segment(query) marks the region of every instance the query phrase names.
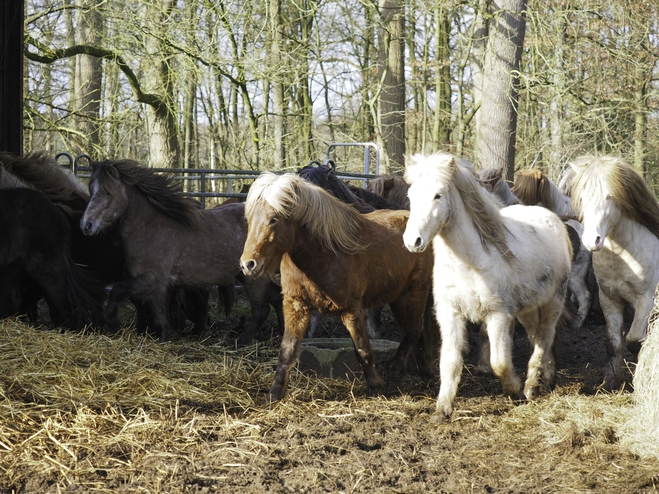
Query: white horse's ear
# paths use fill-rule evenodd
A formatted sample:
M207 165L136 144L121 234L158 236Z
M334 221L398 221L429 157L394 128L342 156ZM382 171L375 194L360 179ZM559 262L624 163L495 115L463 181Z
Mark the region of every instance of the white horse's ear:
M451 156L451 157L447 165L447 169L448 169L451 175L453 175L454 174L456 170L458 165L454 156Z

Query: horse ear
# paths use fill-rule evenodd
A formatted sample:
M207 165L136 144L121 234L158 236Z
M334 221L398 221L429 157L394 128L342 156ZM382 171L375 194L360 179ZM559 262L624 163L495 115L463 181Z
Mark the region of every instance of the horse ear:
M113 166L111 165L107 167L108 174L113 178L115 179L119 179L119 173L117 169Z
M452 175L454 174L456 170L458 165L454 156L451 156L451 157L447 165L447 167L449 171L451 174Z
M385 179L383 188L385 192L388 191L393 187L394 183L394 178L392 177L388 177L390 178Z

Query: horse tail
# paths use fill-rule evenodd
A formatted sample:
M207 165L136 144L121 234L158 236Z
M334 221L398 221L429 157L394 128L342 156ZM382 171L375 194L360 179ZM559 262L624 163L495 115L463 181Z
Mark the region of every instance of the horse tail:
M218 291L219 303L221 303L224 308L224 312L227 317L231 314L232 309L235 302L235 292L233 284L229 283L230 284L220 285L218 287Z
M65 285L67 298L70 311L66 324L74 330L79 331L87 324L102 325L102 312L106 294L105 286L95 275L84 268L74 263L71 257L69 259L69 269L66 270Z

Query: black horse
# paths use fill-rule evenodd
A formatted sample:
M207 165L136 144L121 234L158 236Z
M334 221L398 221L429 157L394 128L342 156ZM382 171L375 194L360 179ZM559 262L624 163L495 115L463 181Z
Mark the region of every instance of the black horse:
M86 324L99 324L105 293L104 286L92 275L74 263L71 253L71 232L65 216L51 201L38 191L24 188L0 189L0 317L7 317L22 313L35 302L35 298L44 297L50 310L51 320L55 325L68 327L80 331Z
M337 177L330 166L323 164L318 165L310 164L298 170L298 174L306 180L319 186L345 203L351 204L361 213L367 213L372 212L377 209L390 209L395 210L402 209L399 205L373 192L348 184Z

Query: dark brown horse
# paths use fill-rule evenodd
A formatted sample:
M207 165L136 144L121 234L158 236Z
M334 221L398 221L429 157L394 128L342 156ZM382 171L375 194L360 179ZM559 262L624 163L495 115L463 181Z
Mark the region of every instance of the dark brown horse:
M75 330L81 330L86 324L98 323L105 294L103 285L81 267L74 262L71 253L71 240L69 226L64 215L51 201L38 191L27 188L1 188L0 193L0 317L5 317L29 311L34 303L43 296L48 304L52 322L56 325L63 325Z
M432 253L412 254L404 248L401 238L410 212L385 210L363 214L295 174L276 175L265 171L253 184L247 198L246 209L249 231L241 259L242 271L255 277L267 272L271 277L279 268L284 299L285 330L279 353L279 360L274 381L267 397L267 402L279 400L284 396L288 384L290 371L295 362L313 310L340 315L353 340L357 359L362 366L370 394L381 393L384 384L374 367L373 356L364 323L364 309L389 304L396 322L404 329L403 338L389 368L389 380L395 380L404 372L410 351L418 345L422 332L422 317L431 285ZM422 361L419 369L426 374L433 374Z
M148 307L154 331L160 334L161 341L165 341L170 328L165 312L171 288L202 289L233 283L239 271L239 259L247 233L247 227L244 215L244 204L232 204L207 210L201 210L195 200L181 193L181 184L169 176L158 174L129 160L93 162L89 187L91 198L81 222L81 230L87 235L96 235L116 224L126 259L128 278L114 285L103 317L111 330L119 326L118 311L122 303L129 297L142 301Z

